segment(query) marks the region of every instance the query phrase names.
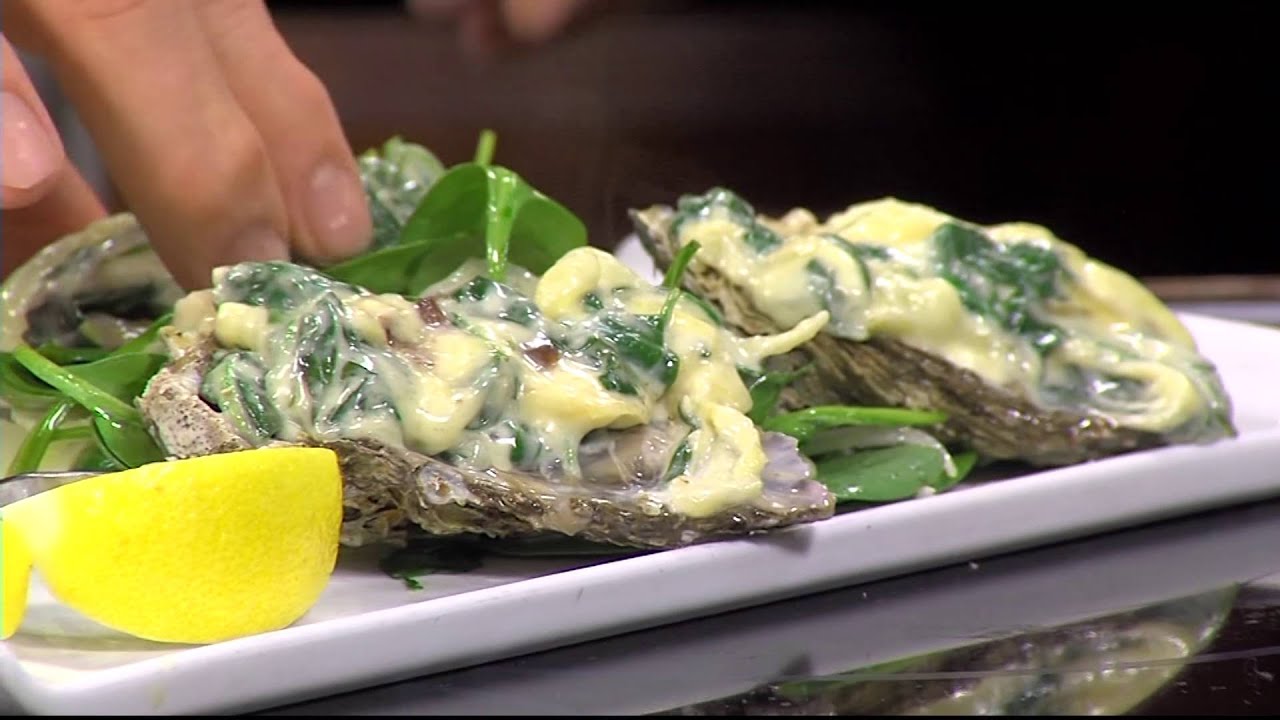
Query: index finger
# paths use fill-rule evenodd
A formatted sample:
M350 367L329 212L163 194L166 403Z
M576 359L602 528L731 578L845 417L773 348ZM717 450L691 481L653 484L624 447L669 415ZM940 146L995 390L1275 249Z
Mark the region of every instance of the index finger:
M214 266L242 260L287 258L288 221L283 200L259 135L223 79L221 69L203 33L190 0L4 0L4 21L15 42L22 37L46 53L68 95L76 104L126 202L147 231L158 253L181 283L189 288L208 287Z

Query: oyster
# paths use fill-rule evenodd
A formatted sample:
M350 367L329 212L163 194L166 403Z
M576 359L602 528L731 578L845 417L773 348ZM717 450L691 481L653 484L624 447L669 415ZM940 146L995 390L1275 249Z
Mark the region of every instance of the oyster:
M824 404L879 404L945 411L949 419L935 431L942 440L974 449L988 459L1024 461L1036 465L1063 465L1158 445L1211 442L1234 435L1230 402L1213 365L1197 353L1194 342L1179 320L1135 279L1090 257L1038 225L1011 223L985 227L959 220L927 207L890 198L856 205L821 222L803 208L776 219L762 216L733 192L718 188L703 195L682 197L677 207L657 206L630 212L641 243L660 268L667 268L682 247L696 240L700 245L684 278L685 288L712 301L734 327L745 333L782 332L816 309L830 310L831 320L825 330L788 357L775 360L778 367L811 369L783 393L782 405L791 409Z
M93 223L80 232L60 239L14 271L0 292L0 350L10 350L22 341L34 346L53 344L65 347L98 346L107 349L115 348L144 331L156 319L165 314L182 295L182 290L149 245L146 235L131 214L119 214Z
M153 377L138 404L168 455L185 457L286 443L325 446L338 452L345 479L344 544L399 541L420 528L432 534L534 535L549 531L625 547L664 548L817 520L833 515L835 502L789 436L764 433L744 416L751 400L736 366L758 366L763 357L790 349L816 332L823 318L778 336L742 338L714 325L699 306L684 298L673 306L666 343L654 328L668 296L598 249L582 248L567 255L540 279L516 268L505 284L488 279L479 261L470 261L418 299L376 294L289 263L246 263L219 270L212 289L189 294L175 306L173 325L161 331L173 361Z

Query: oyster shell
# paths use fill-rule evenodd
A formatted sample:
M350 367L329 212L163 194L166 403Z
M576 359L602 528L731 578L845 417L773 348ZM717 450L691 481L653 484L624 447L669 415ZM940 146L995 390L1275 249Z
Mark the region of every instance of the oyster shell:
M471 533L497 537L531 536L550 531L602 543L645 548L667 548L824 519L834 514L834 499L813 477L813 465L799 453L794 438L770 432L764 438L769 462L763 474L765 500L777 509L764 509L757 504L729 507L709 517L691 518L654 503L634 486L654 483L673 455L677 439L664 436L661 426L641 426L633 429L601 433L582 443L584 477L579 484L552 480L529 473L465 468L400 447L369 440L307 441L299 444L327 447L337 452L345 481L343 543L350 546L402 541L414 527L436 535ZM180 350L175 361L155 376L139 404L166 451L178 458L241 450L253 447L224 416L200 398L199 387L210 366L216 344L208 335ZM276 440L269 445L290 445Z
M236 423L201 397L202 384L220 346L211 326L203 332L181 334L168 327L162 334L172 361L154 377L137 403L167 457L182 458L273 445L297 444L332 448L339 456L345 484L343 543L350 546L399 541L423 531L436 535L533 536L550 531L602 543L643 548L666 548L820 520L834 514L835 500L815 478L813 464L800 453L793 438L762 432L762 446L768 461L761 475L763 490L753 502L730 505L708 516L690 517L664 505L655 495L684 435L673 423L655 422L624 429L601 429L586 436L579 449L583 476L573 481L528 472L469 467L400 446L366 438L318 437L268 438L247 437ZM11 275L3 290L4 344L119 345L170 311L181 315L184 294L152 250L133 215L122 214L98 222L51 245ZM119 333L85 338L84 324L91 317Z
M1234 435L1229 401L1210 365L1205 362L1210 407L1204 424L1180 435L1129 426L1106 414L1073 408L1049 407L1011 388L994 385L972 370L955 364L908 341L872 334L861 341L839 336L827 330L786 356L772 359L771 366L781 369L810 368L784 391L779 406L791 410L826 404L884 405L945 411L949 420L930 431L943 441L971 448L989 460L1013 460L1041 466L1065 465L1141 449L1183 442L1209 442ZM709 263L699 262L697 255L684 275L684 288L714 303L729 324L745 334L767 334L786 329L754 303L749 293ZM671 230L679 214L675 208L659 205L629 213L642 246L662 271L669 268L680 247ZM734 196L733 201L753 217L754 211ZM771 222L784 226L788 218Z
M23 341L34 346L49 343L70 347L96 344L110 349L139 334L172 307L184 293L149 245L146 235L132 214L122 213L92 223L82 231L65 237L46 247L8 276L0 293L0 350L10 350Z

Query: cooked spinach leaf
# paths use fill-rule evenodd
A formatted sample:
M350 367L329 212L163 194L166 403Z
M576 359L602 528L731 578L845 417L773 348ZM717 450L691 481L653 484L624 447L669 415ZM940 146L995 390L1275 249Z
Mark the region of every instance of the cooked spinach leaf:
M708 218L716 214L723 213L729 221L744 228L744 241L758 253L763 253L773 250L782 244L782 239L771 229L759 222L754 208L742 198L732 191L724 188L716 187L701 195L687 195L678 199L676 216L671 226L671 234L678 239L682 226L689 222Z
M607 311L598 317L599 332L591 335L579 351L602 368L601 383L608 389L625 394L638 394L639 379L636 373L642 373L656 380L665 388L675 381L679 368L679 358L666 348L660 315L627 316Z
M1036 307L1059 294L1059 283L1065 272L1062 262L1051 249L1028 243L1019 243L1002 246L992 241L979 229L956 222L948 222L939 227L931 238L938 274L956 288L965 307L972 312L988 317L1005 329L1028 340L1038 352L1047 353L1064 340L1063 331L1037 317Z
M788 386L808 371L811 366L807 366L795 371L779 371L763 372L740 366L737 371L751 394L752 406L748 416L757 425L764 423L766 419L774 415L782 392Z
M201 397L228 418L239 434L244 438L261 443L267 442L279 432L283 423L278 411L269 399L266 388L266 370L260 360L250 353L240 351L226 354L204 377L201 387Z

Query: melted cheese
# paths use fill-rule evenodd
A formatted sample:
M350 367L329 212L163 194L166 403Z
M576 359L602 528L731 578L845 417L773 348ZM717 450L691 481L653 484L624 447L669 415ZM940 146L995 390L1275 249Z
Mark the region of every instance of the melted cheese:
M269 323L269 317L266 308L231 302L218 305L214 326L215 335L219 343L224 346L256 351L261 350L265 341Z
M692 458L688 471L674 478L668 487L669 504L673 510L697 518L712 515L723 508L747 504L759 496L762 488L761 476L767 460L760 442L759 431L747 417L733 408L712 403L702 403L696 410L704 424L691 434Z
M710 267L734 285L781 328L797 328L819 308L831 311L824 331L854 341L883 336L900 340L975 372L993 385L1009 388L1047 407L1062 407L1044 391L1044 383L1075 377L1076 394L1091 398L1078 410L1101 413L1127 426L1170 435L1208 422L1227 410L1227 399L1211 367L1196 355L1192 337L1174 314L1136 279L1087 255L1041 226L1022 222L978 227L924 205L888 198L855 205L820 222L806 210L795 210L780 219L753 219L780 236L781 244L755 248L748 240L747 219L732 214L727 206L710 206L678 223L677 245L700 244L692 264ZM955 282L942 274L934 243L935 234L946 222L976 229L999 248L1028 244L1053 253L1063 269L1058 281L1059 297L1037 304L1033 315L1066 336L1059 346L1042 353L1025 337L1005 328L999 320L968 308ZM1103 384L1128 381L1139 384L1141 390L1113 401ZM826 279L815 283L813 262L819 265Z
M551 477L578 474L577 451L587 434L659 422L685 427L689 458L683 472L668 485L648 491L640 504L701 517L761 500L766 460L759 429L747 418L752 400L739 368L759 372L766 357L790 351L821 331L831 314L818 307L811 316L796 316L795 327L780 335L745 338L715 323L700 305L682 296L670 308L666 325L657 325L672 296L670 290L650 285L611 255L587 246L568 253L540 279L513 267L514 285L499 286L485 279L483 263L469 262L423 294L435 305L426 314L416 299L372 294L342 284L314 285L308 294L305 282L286 282L262 296L287 295L281 310L238 303L222 270L214 294L190 298L181 318L188 333L212 316L220 346L254 351L265 368L264 393L283 421L282 438L364 438L485 468L538 470ZM671 378L626 354L629 343L640 344L640 357L651 359L654 348L673 355L678 369ZM318 388L307 378L321 369L333 379ZM599 355L601 339L613 341L609 355ZM855 266L843 268L852 279L860 270Z

